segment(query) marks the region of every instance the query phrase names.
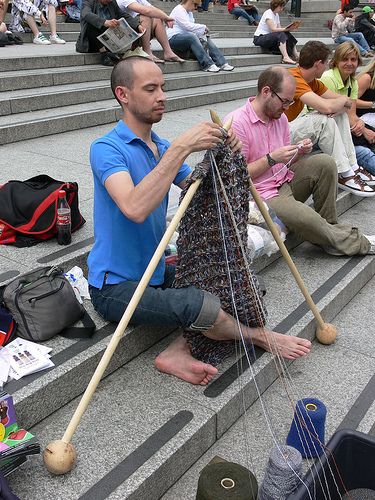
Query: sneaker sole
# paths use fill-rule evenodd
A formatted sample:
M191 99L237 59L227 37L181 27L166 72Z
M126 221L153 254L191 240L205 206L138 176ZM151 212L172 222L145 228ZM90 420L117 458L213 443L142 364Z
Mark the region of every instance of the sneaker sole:
M342 190L344 190L349 192L354 195L362 197L371 197L375 196L375 191L370 192L366 192L357 190L355 190L352 188L338 184L338 187Z

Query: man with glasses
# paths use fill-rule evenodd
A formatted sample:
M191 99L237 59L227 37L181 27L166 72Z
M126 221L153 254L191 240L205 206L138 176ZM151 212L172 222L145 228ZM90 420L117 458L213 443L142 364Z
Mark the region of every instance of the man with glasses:
M237 136L242 142L242 152L247 162L249 173L259 193L290 231L302 239L320 246L328 253L336 255L347 255L375 253L375 238L371 236L366 237L356 228L338 223L336 205L337 168L334 160L328 154L319 154L309 155L313 145L309 138L303 138L297 143L291 144L288 122L284 112L293 105L296 86L295 79L283 67L272 67L260 74L258 81L258 92L255 98L250 98L245 105L231 113L225 120L233 116L233 128ZM314 209L304 203L313 194Z
M370 197L375 195L375 191L372 186L375 185L375 178L358 165L347 112L352 107L352 99L347 96L338 94L328 89L319 79L327 68L328 58L332 51L326 45L318 41L308 41L300 51L299 66L288 70L295 80L296 86L294 97L294 103L285 112L289 122L292 139L295 143L305 136L310 137L314 145L335 159L337 167L339 188L361 197Z

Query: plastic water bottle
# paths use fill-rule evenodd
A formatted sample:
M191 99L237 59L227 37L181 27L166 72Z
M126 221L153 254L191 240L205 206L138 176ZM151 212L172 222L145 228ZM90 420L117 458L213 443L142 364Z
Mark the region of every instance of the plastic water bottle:
M69 205L66 199L66 194L64 190L60 190L58 196L57 221L56 220L57 233L58 245L67 245L71 243L71 210Z

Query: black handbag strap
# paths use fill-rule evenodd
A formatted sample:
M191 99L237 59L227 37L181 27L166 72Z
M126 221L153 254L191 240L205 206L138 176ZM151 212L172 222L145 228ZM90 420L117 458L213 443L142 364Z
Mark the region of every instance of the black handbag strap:
M84 314L80 320L84 326L82 327L68 327L63 330L60 335L66 338L75 339L79 338L82 339L87 339L92 338L96 329L96 325L86 310L85 310Z

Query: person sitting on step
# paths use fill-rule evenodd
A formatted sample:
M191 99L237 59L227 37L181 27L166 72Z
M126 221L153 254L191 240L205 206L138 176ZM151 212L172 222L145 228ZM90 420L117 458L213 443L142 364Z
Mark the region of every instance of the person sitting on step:
M182 63L184 60L174 53L170 46L166 33L164 23L169 27L173 27L173 19L161 10L152 6L147 0L117 0L117 3L121 11L127 12L130 16L134 17L139 15L140 23L145 28L145 32L142 37L141 44L144 51L157 63L164 63L165 61L178 62ZM150 42L150 41L154 36L162 47L164 52L164 59L160 59L153 55Z
M196 23L194 18L193 13L201 3L200 0L182 0L180 4L174 8L169 16L174 19L174 27L167 29L167 35L171 46L174 51L181 54L188 54L192 53L197 60L202 70L210 72L231 71L235 68L228 63L219 49L210 38L210 33L208 27L204 24Z
M131 17L129 14L121 12L115 0L83 0L80 21L80 33L76 45L76 51L81 53L96 52L101 52L101 63L106 66L113 66L119 59L118 55L109 52L97 38L101 34L105 32L108 28L115 28L119 23L119 19L123 17L134 30L141 32L142 30L139 24L139 19Z
M354 32L355 24L355 19L354 10L351 4L343 6L342 12L336 15L333 21L332 28L332 38L336 44L338 44L352 40L356 43L360 51L362 57L373 57L374 54L371 49L362 32Z
M241 17L247 21L249 25L253 25L258 26L259 22L261 18L257 9L254 5L249 5L245 8L242 0L228 0L227 8L229 13L231 14L237 19Z
M24 32L22 25L23 19L28 24L33 34L33 43L41 45L58 44L65 44L65 41L57 34L56 27L56 9L58 5L57 0L12 0L11 19L9 26L10 31L15 32ZM41 24L46 27L50 27L50 37L47 39L43 33L39 31L38 24Z
M357 76L358 86L357 113L360 118L367 124L374 128L375 128L375 58L373 58L367 66L363 68L361 72Z
M347 112L358 165L374 176L375 174L375 154L371 149L375 141L375 132L369 128L366 128L365 123L357 114L358 83L355 77L358 65L362 63L360 53L356 44L352 40L341 44L337 47L331 60L329 65L330 69L324 72L320 79L326 86L330 90L338 94L350 97L352 101L352 106ZM372 186L375 186L375 177L371 182L368 178L367 183Z
M270 8L265 11L262 16L258 26L254 34L254 45L259 46L272 52L281 52L282 58L282 63L289 64L296 64L299 56L296 46L297 42L296 38L292 35L291 31L299 26L296 24L292 24L286 27L281 27L279 15L284 9L286 2L285 0L271 0L270 4Z
M93 306L108 321L119 322L133 294L165 232L168 194L172 184L184 187L191 173L190 167L184 162L191 153L213 148L223 140L222 130L217 124L210 122L199 123L185 131L170 143L158 137L152 129L153 125L161 121L165 110L164 76L158 65L148 58L130 57L119 62L112 71L111 87L122 108L122 118L113 130L93 143L90 152L90 160L94 181L94 225L95 241L88 259L89 272L88 279ZM171 288L174 275L174 266L166 266L164 256L159 262L132 316L131 325L171 325L200 333L214 340L233 340L239 337L238 322L231 316L224 312L217 297L196 287ZM157 369L193 384L207 385L218 372L216 367L192 357L187 340L181 334L155 359ZM264 328L242 326L241 330L246 339L268 351L278 350L279 354L286 359L295 359L308 354L311 347L310 340L272 332ZM230 129L226 142L234 152L240 149L239 141Z
M361 32L364 36L367 42L371 49L375 49L375 23L373 19L374 11L369 5L363 7L361 15L356 16L355 21L355 32Z
M313 145L308 132L302 129L301 138L291 144L289 127L285 113L294 101L296 89L296 81L288 71L281 67L273 67L262 72L258 80L258 91L256 97L251 97L243 107L237 109L225 117L225 121L233 118L233 129L242 143L242 152L247 162L250 176L260 195L275 212L277 216L285 225L289 231L294 233L301 239L319 246L328 254L337 255L375 254L375 236L366 236L356 227L338 223L336 204L337 182L337 168L333 158L323 153L310 155ZM304 204L312 194L314 208Z
M353 105L350 97L338 95L327 88L319 79L327 68L329 56L332 50L320 41L309 41L303 47L300 52L299 66L288 70L295 79L296 85L293 102L285 111L289 124L293 143L297 143L301 138L310 137L314 145L335 159L338 173L338 187L358 196L370 197L375 195L375 191L367 182L373 183L374 177L358 166L347 111Z

